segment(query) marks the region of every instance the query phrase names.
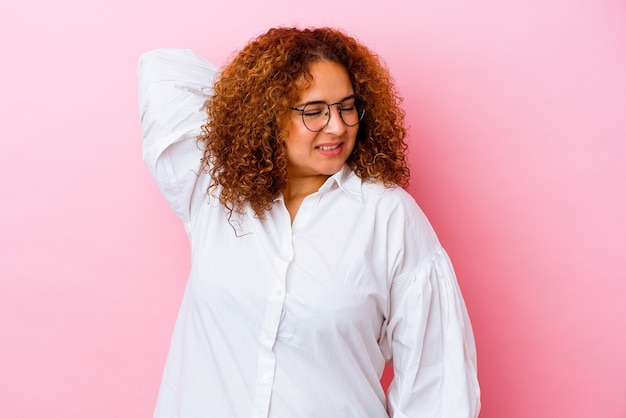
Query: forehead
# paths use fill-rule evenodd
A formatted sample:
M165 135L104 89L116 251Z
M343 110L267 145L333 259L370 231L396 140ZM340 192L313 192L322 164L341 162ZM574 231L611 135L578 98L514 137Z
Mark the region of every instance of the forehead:
M309 67L310 79L303 79L300 88L299 97L300 101L335 101L340 100L353 94L353 87L348 72L344 66L336 62L330 61L313 62Z

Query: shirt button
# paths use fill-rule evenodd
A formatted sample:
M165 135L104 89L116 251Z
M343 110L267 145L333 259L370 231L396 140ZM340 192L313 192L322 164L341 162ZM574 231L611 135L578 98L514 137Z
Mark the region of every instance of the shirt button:
M270 331L264 331L259 337L260 342L265 345L269 346L273 345L274 339L274 333Z

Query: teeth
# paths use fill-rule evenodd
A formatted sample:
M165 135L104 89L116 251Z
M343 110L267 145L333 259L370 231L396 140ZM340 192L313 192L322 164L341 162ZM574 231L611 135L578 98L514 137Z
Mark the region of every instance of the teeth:
M331 146L319 146L318 148L322 150L331 150L335 149L339 147L339 144Z

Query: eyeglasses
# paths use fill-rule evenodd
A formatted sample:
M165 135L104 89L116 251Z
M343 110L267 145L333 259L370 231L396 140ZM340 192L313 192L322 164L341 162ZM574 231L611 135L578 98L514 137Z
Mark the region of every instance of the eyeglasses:
M306 128L313 132L318 132L324 129L329 123L331 114L330 109L331 106L337 106L340 118L346 126L356 126L362 119L365 112L364 102L356 97L350 97L340 102L330 104L320 101L306 103L302 108L290 108L290 109L301 113L303 122Z

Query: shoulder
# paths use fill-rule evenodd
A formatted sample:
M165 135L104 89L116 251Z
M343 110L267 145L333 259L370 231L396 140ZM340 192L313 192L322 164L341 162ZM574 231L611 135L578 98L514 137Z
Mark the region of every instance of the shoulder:
M390 245L397 244L406 252L425 257L436 252L441 246L436 234L425 214L411 194L399 186L389 187L376 183L363 182L363 202L367 211L371 214L374 223L378 225L384 225Z
M416 217L425 217L423 212L412 195L400 186L385 186L380 183L363 181L362 185L363 201L366 206L374 207L382 213L399 216L403 218L413 219Z

